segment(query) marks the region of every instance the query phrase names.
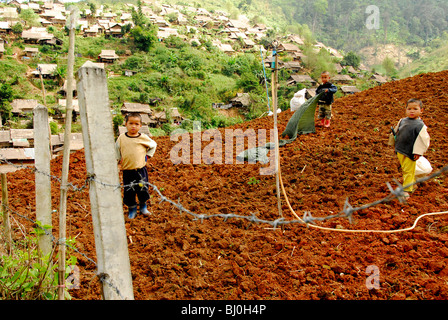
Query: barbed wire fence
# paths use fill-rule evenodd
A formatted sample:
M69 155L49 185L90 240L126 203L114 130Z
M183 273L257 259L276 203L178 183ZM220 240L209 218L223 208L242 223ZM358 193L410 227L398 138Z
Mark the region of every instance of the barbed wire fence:
M250 215L243 215L231 213L226 214L222 213L212 214L195 213L184 207L180 201L175 201L165 196L157 186L149 182L140 181L125 185L123 184L111 184L98 180L95 176L87 175L82 185L77 185L71 182L67 182L67 187L75 192L81 192L87 189L92 181L103 186L116 189L129 188L140 188L145 185L153 190L157 195L160 200L159 204L166 202L178 209L180 213L184 213L192 217L194 221L199 221L203 222L205 219L222 218L225 223L230 219L238 219L245 220L251 223L269 225L275 229L286 225L299 224L321 228L319 229L341 232L376 232L387 233L407 231L413 229L420 218L427 215L446 214L448 211L423 214L416 219L412 227L398 230L356 230L319 227L316 223L338 218L344 218L353 224L353 213L392 201L396 199L401 203L406 204L405 188L434 179L444 174L448 171L448 164L439 170L431 174L417 180L413 183L409 185L403 186L396 180L394 181L397 186L394 188L388 181L386 184L390 192L388 195L376 201L365 204L354 208L346 197L343 209L338 213L321 217L316 217L312 215L310 211L305 211L300 218L294 211L293 213L298 219L288 220L283 217L273 220L262 219L258 217L253 213ZM36 221L31 218L20 213L9 206L4 207L11 213L29 222L49 236L55 245L63 244L84 258L95 266L97 266L96 262L86 254L82 252L74 246L62 239L58 239L47 229L43 227ZM5 159L0 158L0 164L4 163L21 170L28 170L35 174L36 173L43 174L60 183L61 183L61 177L41 171L32 166L20 165L11 162ZM107 274L96 274L100 282L107 285L116 292L118 296L123 297L118 288L112 283Z
M282 225L298 223L313 224L319 221L323 221L338 218L347 218L351 223L353 220L353 213L370 208L374 206L392 201L396 199L402 203L406 203L405 190L408 187L428 181L440 176L448 171L448 164L439 170L431 174L417 180L413 183L405 186L401 185L397 180L394 181L397 186L394 189L388 181L386 184L390 192L387 196L370 203L356 207L351 206L347 198L345 202L344 207L339 213L322 217L315 217L308 211L304 211L302 219L292 220L287 220L283 218L272 220L261 219L252 214L251 216L229 213L231 214L201 214L195 213L187 209L180 203L166 197L157 186L149 182L140 181L125 185L121 184L112 184L106 183L97 179L93 176L87 176L84 182L81 186L76 185L70 182L67 183L69 188L76 192L79 192L87 189L92 181L103 186L117 189L141 187L145 185L156 193L160 199L159 203L166 202L197 220L203 221L204 219L217 218L223 218L225 222L229 219L243 219L255 223L261 223L268 224L275 228ZM24 169L39 173L48 176L52 179L61 182L61 178L57 176L40 171L33 167L15 164L5 159L0 158L0 163L7 163L18 169Z
M8 205L3 205L4 209L18 217L23 219L27 221L46 235L50 237L51 240L55 246L63 245L68 248L72 250L81 256L85 258L88 262L92 263L97 268L97 262L91 258L85 253L82 252L72 244L67 243L66 239L58 239L52 234L51 230L43 226L36 221L27 216L20 213L13 208ZM102 273L95 274L97 275L99 281L107 285L116 292L118 296L124 300L125 299L121 293L116 285L115 286L106 274ZM85 189L84 187L79 188L73 185L76 191L81 191Z

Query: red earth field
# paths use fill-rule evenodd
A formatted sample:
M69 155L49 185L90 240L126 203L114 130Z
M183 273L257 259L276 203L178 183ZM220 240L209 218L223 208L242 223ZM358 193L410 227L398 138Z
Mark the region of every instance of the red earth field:
M254 223L244 219L215 217L198 220L159 198L155 192L151 192L151 217L138 216L133 220L125 219L132 273L135 300L181 299L202 300L405 300L448 300L448 214L425 216L412 228L415 220L422 214L447 211L448 207L448 176L443 174L421 184L406 204L395 200L354 212L352 224L345 218L335 218L315 223L334 230L321 230L297 222L275 228L266 223ZM281 176L289 204L300 218L308 211L315 217L324 217L341 212L347 198L351 206L358 207L382 199L390 194L386 182L396 187L394 180L402 181L395 154L387 144L390 127L404 116L405 103L410 98L420 98L424 103L423 119L431 136L431 145L426 155L436 172L448 164L448 71L426 74L388 83L335 101L333 109L334 117L330 128L317 127L317 133L299 136L294 142L280 148ZM159 188L163 195L197 214L238 214L271 221L279 218L275 175L260 175L261 164L172 164L169 151L178 143L167 137L157 137L157 153L148 163L150 182ZM75 238L78 250L96 262L88 191L88 190L68 192L67 225L68 237ZM34 175L31 170L21 170L8 174L9 204L17 212L35 219ZM80 254L73 253L78 259L81 279L80 288L69 291L74 300L101 300L101 288L96 273L96 265ZM80 151L71 155L69 182L82 186L86 179L84 152ZM231 129L273 129L273 117L264 117L235 126ZM281 193L282 214L285 220L297 220ZM289 110L278 114L279 134L283 131L292 114ZM380 233L342 232L341 229L364 230L397 230L411 228L402 232ZM53 181L53 208L58 209L60 183ZM52 171L55 176L61 176L62 157L52 161ZM380 281L372 287L371 270L376 270ZM54 236L58 235L58 217L54 216ZM28 224L18 216L13 217L23 224ZM211 142L202 142L202 148L207 147Z

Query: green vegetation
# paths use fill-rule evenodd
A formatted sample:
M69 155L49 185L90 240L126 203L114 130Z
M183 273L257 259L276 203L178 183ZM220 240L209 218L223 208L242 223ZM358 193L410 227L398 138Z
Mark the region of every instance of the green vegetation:
M352 51L356 52L363 47L383 43L407 44L420 47L425 46L432 46L448 27L448 3L437 0L414 1L410 0L397 0L393 1L383 0L340 0L336 1L322 0L297 0L293 1L287 0L196 0L195 3L211 11L224 10L236 16L245 15L251 20L271 25L279 34L292 33L304 34L298 31L309 29L314 38L336 49L342 49L346 52ZM377 5L380 15L380 28L376 30L369 30L366 26L366 20L369 15L365 9L370 5ZM168 0L167 3L179 3L179 0ZM263 17L259 16L262 11Z
M433 49L429 49L427 53L423 57L417 56L418 59L415 60L410 64L402 68L399 72L400 77L406 77L417 74L432 72L436 72L448 69L448 46L447 41L448 37L448 33L445 33L437 47Z
M385 62L386 68L380 63L374 70L382 73L400 77L406 77L421 73L441 71L448 68L447 47L446 47L448 27L448 3L437 0L416 1L408 0L389 1L385 0L372 1L368 0L342 0L338 1L318 0L311 1L305 0L290 1L286 0L223 0L219 1L211 0L196 0L197 5L212 11L224 10L236 16L245 15L253 22L264 23L272 27L275 35L282 35L290 33L297 33L307 42L317 40L344 53L358 52L363 48L369 46L377 47L383 44L392 43L402 50L403 54L411 58L415 61L401 70L390 70L389 60ZM366 10L369 5L375 5L379 8L380 28L369 30L366 26L366 21L369 15ZM178 0L167 0L171 3L178 3ZM361 60L366 57L358 54ZM263 12L262 18L259 12Z
M259 184L260 182L261 181L255 178L256 177L252 177L248 180L247 184L251 185L254 184Z
M353 51L349 51L344 57L341 62L341 66L353 66L354 68L358 68L361 62L361 60L359 56L355 53Z
M149 103L151 99L159 98L160 102L154 109L160 110L178 107L182 114L191 121L201 120L204 128L219 126L227 126L243 120L239 118L225 118L211 107L213 103L226 103L239 92L250 91L254 104L244 116L251 118L258 116L266 110L266 95L264 87L261 83L263 76L261 60L256 54L243 54L230 57L207 43L193 46L175 37L168 38L163 43L154 41L155 28L144 30L148 36L143 39L153 39L148 43L135 35L143 32L139 26L131 29L127 37L120 39L99 37L93 38L76 37L76 50L79 55L75 58L75 71L88 59L95 60L102 49L113 49L123 58L118 62L106 66L108 72L115 74L107 81L113 109L118 110L125 101L132 102ZM7 75L2 88L1 108L6 109L14 98L38 99L43 104L40 79L25 78L27 67L33 69L40 63L58 63L58 68L54 74L55 79L44 80L44 85L47 92L46 103L49 107L55 107L59 98L64 98L56 93L62 84L66 74L66 60L68 37L64 32L60 36L65 45L48 50L44 45L39 47L40 51L38 56L20 63L8 55L0 61L0 72ZM22 39L9 39L16 47L23 48ZM131 77L124 75L127 69L137 73ZM36 90L23 90L30 86Z
M54 262L53 252L47 256L43 256L38 248L37 237L45 231L37 226L33 236L23 240L15 242L14 247L11 254L3 254L0 258L0 300L53 300L57 299L58 289L58 279L57 266ZM66 264L67 266L76 265L76 257L69 255ZM65 298L70 300L70 294L65 290ZM48 230L52 226L43 226ZM67 271L66 276L71 273Z
M152 106L155 111L168 110L175 106L187 120L181 125L187 129L191 126L191 121L200 120L204 128L227 126L242 121L255 118L267 111L267 100L265 79L260 53L255 50L243 53L237 44L238 53L230 57L212 44L212 39L224 40L226 36L219 32L223 27L189 30L184 26L178 26L180 37L171 36L160 41L156 36L157 29L143 13L141 1L136 1L137 6L131 10L134 27L129 24L123 26L121 31L126 32L124 38L83 37L78 29L76 40L75 72L88 60L96 61L102 49L113 49L120 57L119 61L107 65L109 93L114 114L118 114L124 102L150 103L157 100L157 104ZM230 14L230 18L235 19L244 14L252 24L263 23L270 28L260 43L269 50L273 40L280 39L291 33L299 34L305 43L299 47L304 54L303 67L316 81L324 69L336 74L334 63L339 62L344 66L358 67L362 61L362 56L356 52L364 46L390 42L423 46L428 54L421 57L419 48L407 54L417 61L403 71L397 70L393 60L387 58L374 69L392 77L444 69L448 66L445 30L448 24L445 17L435 17L419 14L423 8L435 13L437 7L444 10L445 6L434 0L415 3L408 0L399 0L393 3L386 1L377 1L381 16L381 25L379 30L368 30L365 25L366 17L365 8L372 3L366 0L329 1L325 0L307 1L228 0L222 1L198 0L193 5L214 12L222 9ZM47 45L39 46L38 56L25 60L15 59L12 53L25 48L18 29L8 40L4 56L0 61L0 74L4 75L1 80L0 104L3 120L10 119L9 106L11 98L36 99L53 109L57 107L58 98L63 98L57 93L66 75L66 66L68 47L68 30L49 27L49 31L63 41L63 45L54 47ZM243 110L240 117L233 118L225 117L211 106L214 102L226 104L240 92L249 92L252 102L251 106ZM289 101L295 91L301 89L304 85L286 86L291 71L283 69L279 72L278 106L284 110L289 108ZM47 94L44 102L40 80L26 77L26 73L35 69L38 63L57 63L58 67L53 79L43 80ZM129 11L124 1L105 1L76 2L84 18L86 9L94 10L103 4L105 10L117 12ZM315 52L315 39L347 53L342 60L334 58L325 48ZM34 25L37 17L31 11L22 10L20 29ZM368 81L356 79L357 88L365 89L373 85ZM189 24L194 25L193 15L183 10ZM163 3L173 4L192 5L178 0L168 0ZM165 18L173 22L177 14L169 14ZM291 57L281 54L282 61L291 61ZM266 77L270 84L271 71L268 67ZM134 76L124 76L127 70L134 71ZM155 13L162 9L150 4Z

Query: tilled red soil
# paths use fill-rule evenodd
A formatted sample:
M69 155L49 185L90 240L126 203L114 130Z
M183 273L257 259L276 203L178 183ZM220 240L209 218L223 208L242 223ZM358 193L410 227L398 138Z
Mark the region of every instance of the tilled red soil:
M138 216L133 221L125 217L135 298L139 300L181 299L228 300L287 300L343 299L348 300L437 300L448 299L448 214L423 217L412 230L392 233L359 233L341 232L341 228L357 230L396 230L410 227L421 214L446 211L448 207L448 177L444 174L420 185L406 205L395 200L354 212L352 224L345 218L335 218L316 224L335 229L330 231L313 228L300 223L293 223L274 229L271 225L233 218L227 219L216 217L199 220L165 202L161 202L156 193L152 191L150 217ZM337 99L333 108L334 117L330 128L317 127L317 133L299 136L296 141L280 148L281 176L291 208L301 217L307 212L318 218L342 212L346 198L354 208L382 199L390 194L386 181L395 188L394 178L402 181L394 151L387 145L389 130L404 114L405 103L410 98L421 98L425 105L423 117L431 137L431 145L426 155L436 171L447 165L448 129L448 71L426 74L385 84L352 96ZM197 214L239 214L272 221L279 218L275 175L260 175L261 164L172 164L169 151L178 143L167 137L156 138L158 148L148 167L150 182L158 187L165 196ZM76 239L76 247L89 258L96 260L88 191L70 191L68 195L67 222L68 236ZM8 174L10 206L19 213L34 218L34 175L29 169ZM82 255L75 253L81 273L81 287L70 291L73 298L82 300L101 299L100 285L96 275L96 266ZM71 155L70 182L79 186L84 184L86 177L84 155L82 150ZM236 126L231 129L272 129L273 117L265 117ZM283 131L292 113L286 110L278 115L279 134ZM285 220L296 220L282 193L282 213ZM54 181L53 193L54 209L59 207L59 183ZM60 177L62 158L52 163L53 174ZM374 285L371 270L376 270L380 281ZM54 221L56 237L58 221L55 213ZM206 147L211 142L202 142L202 148ZM14 218L25 224L19 216Z

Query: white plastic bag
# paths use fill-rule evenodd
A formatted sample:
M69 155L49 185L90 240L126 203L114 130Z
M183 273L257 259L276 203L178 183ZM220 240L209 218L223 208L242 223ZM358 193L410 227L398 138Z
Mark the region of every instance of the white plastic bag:
M291 111L293 112L300 108L300 107L304 102L305 104L306 98L305 100L306 89L302 89L295 93L293 98L291 99L290 103Z
M418 160L416 161L416 165L415 174L416 178L420 178L427 175L431 173L433 169L430 163L424 156L420 156Z
M281 108L278 108L277 110L277 114L281 113L282 112ZM271 111L269 111L268 116L272 116L274 113Z

